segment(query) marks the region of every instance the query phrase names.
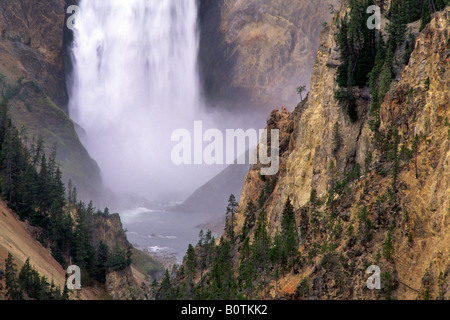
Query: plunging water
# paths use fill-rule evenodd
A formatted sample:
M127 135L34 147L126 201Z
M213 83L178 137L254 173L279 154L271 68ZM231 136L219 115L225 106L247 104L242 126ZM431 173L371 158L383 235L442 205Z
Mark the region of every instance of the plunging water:
M183 192L182 187L195 177L172 165L170 157L171 133L174 129L191 125L199 112L201 102L197 66L198 48L199 44L197 28L197 0L82 0L74 31L73 58L74 71L70 93L70 111L72 119L81 126L80 137L93 158L99 163L106 185L118 192L136 193L146 196L159 191Z

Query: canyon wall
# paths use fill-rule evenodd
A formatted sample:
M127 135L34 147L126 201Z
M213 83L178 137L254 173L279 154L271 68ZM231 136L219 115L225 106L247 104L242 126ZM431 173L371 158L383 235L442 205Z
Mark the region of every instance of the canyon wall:
M100 169L81 143L75 129L76 124L72 122L68 115L67 105L68 101L64 65L64 38L69 36L65 27L67 1L61 0L55 0L40 2L25 0L16 1L1 1L0 9L0 90L8 96L10 104L10 111L14 124L19 128L26 127L26 132L30 143L32 138L44 137L49 154L52 146L56 143L58 155L57 159L61 166L66 184L70 178L78 190L80 198L90 200L99 197L103 189Z
M318 44L319 33L330 19L333 12L338 9L338 1L278 0L252 0L248 1L232 0L222 0L218 1L202 0L200 4L200 26L201 30L200 63L206 95L214 102L229 102L231 110L254 108L266 113L276 107L295 105L301 99L295 89L301 85L308 86Z
M302 258L301 267L278 282L279 291L272 290L273 297L321 299L378 299L384 297L401 299L448 298L450 293L449 278L450 269L448 237L450 233L449 166L450 145L449 114L450 89L449 60L450 47L449 36L450 12L449 8L437 14L432 21L418 36L411 58L398 79L393 82L380 109L381 131L399 130L398 150L418 150L412 160L400 160L398 180L392 178L393 162L373 146L374 135L370 128L370 95L367 90L357 89L356 109L359 118L354 123L350 120L341 104L334 98L338 87L335 80L340 60L340 52L337 44L338 22L349 10L344 4L331 24L322 31L308 96L291 114L285 110L272 112L268 120L268 129L280 129L280 171L276 177L260 178L260 166L254 166L246 177L234 232L242 230L245 218L245 207L251 201L256 204L268 181L274 183L273 190L265 202L264 207L268 214L270 232L273 236L280 227L284 204L290 199L295 209L297 227L302 231L299 251ZM383 276L383 291L367 290L365 271L370 264L380 265ZM343 195L330 193L339 179L359 166L364 174L345 187ZM315 247L320 249L314 263L307 262ZM392 246L393 257L384 258L387 245ZM373 229L365 239L363 221ZM323 246L335 242L333 249ZM411 28L417 30L417 24L410 24ZM337 136L340 142L336 147Z

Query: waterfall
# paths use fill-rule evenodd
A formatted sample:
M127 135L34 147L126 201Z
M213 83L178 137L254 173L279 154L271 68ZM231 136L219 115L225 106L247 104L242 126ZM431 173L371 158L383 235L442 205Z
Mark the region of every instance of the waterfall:
M76 19L72 52L73 62L72 85L69 89L70 101L69 108L72 119L83 129L79 129L81 140L102 170L106 184L115 190L145 194L173 186L174 192L184 184L182 177L186 180L194 180L170 162L171 133L174 129L191 125L198 115L202 106L197 66L199 41L197 26L197 0L81 0L79 14Z

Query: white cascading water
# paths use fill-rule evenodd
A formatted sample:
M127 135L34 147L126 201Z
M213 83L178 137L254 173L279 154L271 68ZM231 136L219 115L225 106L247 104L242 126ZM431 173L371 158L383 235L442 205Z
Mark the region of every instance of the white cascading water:
M170 190L174 192L187 192L182 187L195 177L200 181L198 173L186 173L186 168L180 169L171 164L171 134L175 128L190 128L202 106L197 67L197 60L199 43L197 25L197 0L82 0L74 31L73 58L74 71L70 93L70 111L72 119L83 128L82 141L92 156L100 165L106 184L116 191L148 195L157 191Z

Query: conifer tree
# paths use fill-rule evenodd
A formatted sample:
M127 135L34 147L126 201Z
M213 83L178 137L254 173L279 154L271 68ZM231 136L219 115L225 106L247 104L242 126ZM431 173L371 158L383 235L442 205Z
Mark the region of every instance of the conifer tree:
M5 130L4 138L1 147L1 164L4 169L2 172L2 191L6 196L8 201L12 202L14 194L16 188L15 181L15 154L16 150L14 149L13 140L13 136L12 129L8 126Z
M194 247L190 244L189 244L186 255L186 272L189 278L190 276L191 280L195 273L197 263L197 259Z
M269 252L269 258L271 262L275 265L278 265L282 267L286 266L287 262L286 250L285 250L284 246L283 238L278 229L273 240L273 244Z
M241 241L245 241L244 240L247 236L250 230L254 227L256 220L256 211L257 209L252 200L250 200L246 207L245 212L245 218L241 234Z
M52 255L57 262L64 268L65 268L66 264L64 258L64 257L58 246L56 246L56 245L52 247Z
M236 280L234 276L233 270L231 250L231 246L229 241L224 240L217 249L217 252L214 259L209 276L211 283L212 299L222 299L227 300L234 299L237 293L237 285Z
M78 214L74 234L74 253L75 261L81 269L87 267L89 251L89 232L87 222L87 210L84 204L80 203L77 206L77 212Z
M298 235L296 227L295 216L294 210L290 200L290 198L288 198L285 204L282 214L282 219L281 224L282 230L282 234L281 234L284 245L284 249L286 256L293 260L298 248Z
M38 139L36 142L33 136L33 142L31 146L30 156L33 167L35 167L39 164L38 163L42 156L42 154L44 151L44 146L45 142L43 137L41 136L40 135Z
M98 273L97 280L101 283L105 283L106 281L106 275L107 265L109 257L109 249L107 245L102 241L101 241L98 248L98 255L97 259L98 263L98 268L97 266Z
M64 184L62 181L62 173L59 167L60 166L57 166L55 172L52 185L52 197L53 201L51 202L56 202L60 209L62 210L66 203L65 198L65 193L66 193Z
M248 296L252 295L254 287L254 282L256 273L253 261L250 255L251 254L250 250L250 240L248 235L244 240L240 250L240 258L241 258L238 270L238 280L239 286Z
M69 293L69 288L68 290L67 285L65 285L62 293L61 300L70 300Z
M421 15L421 22L419 30L420 33L430 22L431 20L431 10L429 5L429 1L424 1L423 3Z
M22 268L19 274L19 280L23 291L28 293L32 291L32 278L33 274L32 269L29 258L28 258Z
M20 288L19 283L17 277L17 266L14 261L13 256L8 252L8 256L5 262L5 273L6 291L6 295L9 299L14 300L23 300L23 294Z
M132 262L133 252L133 246L131 245L130 244L126 250L126 265L129 266L130 266Z
M156 294L155 299L158 300L173 300L176 296L176 295L172 282L172 278L167 268L164 276L161 282L161 284Z
M108 263L109 266L114 270L122 270L127 267L127 258L126 260L125 252L121 249L117 243L113 251L110 256Z
M238 204L234 195L232 193L229 198L227 207L226 211L227 227L227 232L229 237L232 242L233 245L234 243L234 219L238 205Z
M38 184L38 188L40 196L39 203L40 212L45 216L50 208L52 201L51 197L51 193L52 179L51 174L48 169L48 164L47 159L45 153L43 153L41 158Z
M254 236L254 239L251 247L252 257L255 267L260 274L265 274L268 268L269 258L269 252L271 245L271 240L267 230L267 215L265 209L262 209L259 214L257 221L257 225Z

